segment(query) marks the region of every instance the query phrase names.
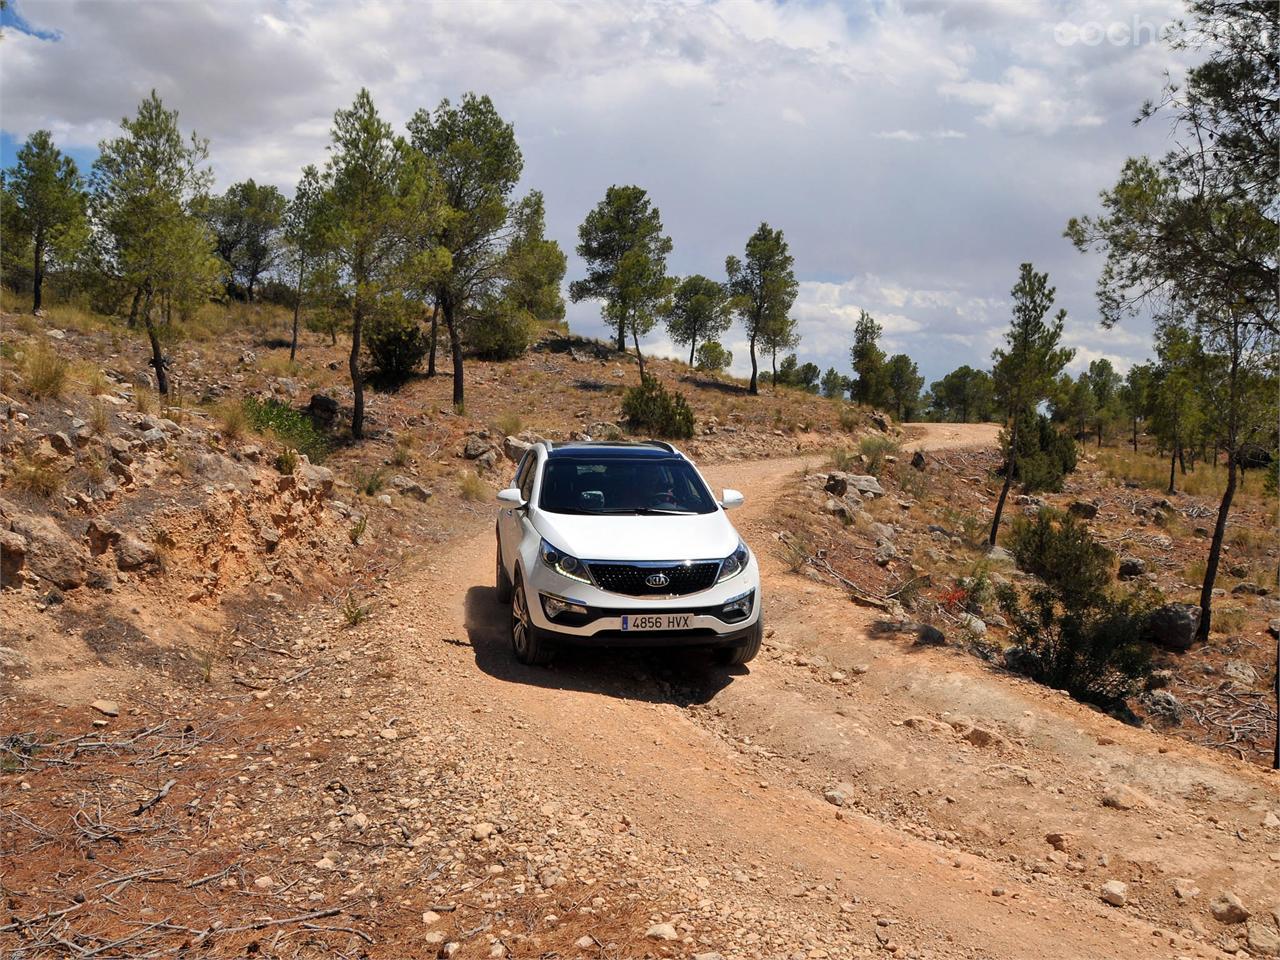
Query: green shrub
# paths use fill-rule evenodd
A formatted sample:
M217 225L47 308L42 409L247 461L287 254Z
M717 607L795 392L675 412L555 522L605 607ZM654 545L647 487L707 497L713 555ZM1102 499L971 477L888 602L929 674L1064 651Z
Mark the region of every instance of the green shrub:
M527 312L516 310L494 310L483 313L467 326L467 346L474 355L482 359L498 361L514 359L524 354L532 342L536 329L536 324Z
M867 459L867 472L874 476L881 476L888 456L896 456L900 448L900 444L895 440L882 436L871 435L862 437L859 444L860 451Z
M1136 592L1117 599L1105 596L1086 606L1073 606L1064 602L1060 594L1047 585L1033 589L1025 603L1010 586L999 589L1000 606L1011 625L1009 636L1014 645L1006 654L1006 665L1054 689L1064 690L1077 699L1106 706L1118 705L1125 697L1137 691L1150 671L1149 648L1142 640L1152 604L1145 595Z
M645 432L657 436L684 439L693 436L694 418L692 410L682 394L668 390L654 377L646 375L640 385L627 390L622 401L622 410L633 432Z
M1154 600L1149 593L1134 592L1117 598L1109 592L1114 554L1092 538L1087 526L1070 516L1043 509L1034 520L1018 519L1014 524L1009 546L1019 567L1041 579L1024 600L1011 585L997 590L998 603L1011 623L1010 638L1014 645L1005 657L1009 667L1053 688L1065 690L1077 699L1114 707L1136 690L1150 670L1149 649L1142 639Z
M371 317L365 332L365 345L374 379L385 386L393 386L403 383L417 370L429 350L430 340L414 315L388 311Z
M382 490L386 483L384 471L379 468L369 472L358 472L355 478L354 486L357 491L371 497L375 496Z
M274 398L247 397L242 404L243 412L252 428L261 433L271 433L281 443L308 457L312 463L321 463L330 451L330 440L308 415Z
M696 369L719 374L732 364L733 354L716 341L707 341L697 348L696 355Z
M276 469L283 475L292 475L296 468L298 460L297 452L293 449L286 446L276 458L275 463Z
M1114 559L1112 551L1095 541L1086 525L1073 516L1045 508L1033 519L1015 518L1007 545L1019 568L1041 579L1070 606L1091 604L1102 597L1111 581Z

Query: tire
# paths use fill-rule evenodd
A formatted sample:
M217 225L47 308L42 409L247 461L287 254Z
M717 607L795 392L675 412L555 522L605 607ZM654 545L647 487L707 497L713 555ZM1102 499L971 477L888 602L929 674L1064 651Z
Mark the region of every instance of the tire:
M495 581L497 600L504 604L512 602L512 583L505 570L502 561L501 544L497 548Z
M730 666L744 665L754 659L758 654L762 645L763 633L763 615L761 615L753 627L745 643L731 647L721 648L715 651L716 661L723 665Z
M542 637L540 632L529 617L527 598L523 583L518 574L512 592L512 646L515 657L520 663L528 665L544 665L550 662L553 649Z

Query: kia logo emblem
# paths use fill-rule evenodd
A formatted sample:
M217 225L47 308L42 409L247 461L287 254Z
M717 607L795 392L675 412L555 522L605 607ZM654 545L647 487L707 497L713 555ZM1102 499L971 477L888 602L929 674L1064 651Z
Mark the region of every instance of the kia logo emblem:
M669 577L662 573L655 573L646 578L645 583L652 588L660 588L668 586L670 582Z

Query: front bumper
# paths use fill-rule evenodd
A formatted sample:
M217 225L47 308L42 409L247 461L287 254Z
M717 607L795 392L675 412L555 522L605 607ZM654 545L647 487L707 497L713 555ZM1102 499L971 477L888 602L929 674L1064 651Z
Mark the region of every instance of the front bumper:
M562 576L539 563L526 568L526 585L530 614L535 628L549 639L568 644L611 646L730 646L745 643L762 614L758 568L753 554L744 572L708 589L684 596L652 598L633 597L609 592ZM678 614L690 616L686 628L667 630L624 629L636 616ZM547 610L548 597L577 607L550 617ZM750 611L745 615L725 608L744 599L750 597Z

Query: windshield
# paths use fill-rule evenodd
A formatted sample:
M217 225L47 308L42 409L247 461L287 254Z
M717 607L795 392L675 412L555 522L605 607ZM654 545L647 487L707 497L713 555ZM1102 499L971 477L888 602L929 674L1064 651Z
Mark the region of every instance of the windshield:
M628 458L583 456L570 458L552 458L545 464L539 508L552 513L662 515L703 514L715 512L717 504L692 466L683 459Z

